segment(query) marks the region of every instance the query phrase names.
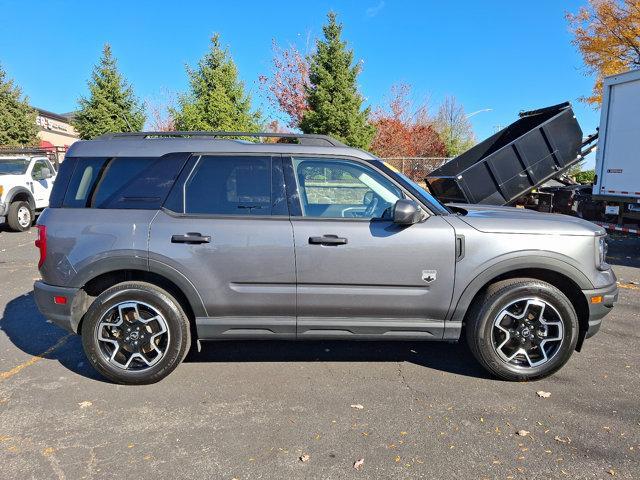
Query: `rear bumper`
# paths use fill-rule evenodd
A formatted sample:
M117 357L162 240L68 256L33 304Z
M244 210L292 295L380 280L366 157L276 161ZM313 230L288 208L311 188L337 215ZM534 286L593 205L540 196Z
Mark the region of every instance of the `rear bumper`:
M74 333L78 333L78 327L84 311L87 297L83 290L76 288L53 286L37 280L34 285L34 295L37 306L40 312L48 319L57 325L64 329ZM66 304L58 304L54 303L54 297L58 296L67 298Z
M585 338L591 337L597 333L601 326L602 320L612 309L615 303L618 299L618 290L617 283L614 283L605 287L593 290L583 290L589 308L588 329ZM592 303L593 297L602 297L602 301L598 303Z

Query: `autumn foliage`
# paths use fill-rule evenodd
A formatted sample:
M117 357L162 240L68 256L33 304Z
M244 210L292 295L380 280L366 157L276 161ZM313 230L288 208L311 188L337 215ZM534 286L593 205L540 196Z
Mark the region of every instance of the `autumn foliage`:
M445 147L429 117L427 106L423 105L413 109L409 99L410 91L410 86L405 83L392 87L391 99L387 108L378 108L374 113L371 120L376 129L376 133L371 148L374 153L382 158L401 157L441 157L445 155Z
M271 76L262 75L258 78L262 86L268 90L270 103L275 107L280 109L287 117L287 126L291 128L298 128L305 112L308 108L306 89L309 84L309 63L293 44L286 48L282 48L274 40L273 45L273 67Z
M628 70L640 68L640 0L589 0L588 6L581 8L576 14L566 13L574 38L573 43L578 47L583 57L587 72L594 75L596 79L592 94L583 100L596 106L601 104L603 77L623 72Z

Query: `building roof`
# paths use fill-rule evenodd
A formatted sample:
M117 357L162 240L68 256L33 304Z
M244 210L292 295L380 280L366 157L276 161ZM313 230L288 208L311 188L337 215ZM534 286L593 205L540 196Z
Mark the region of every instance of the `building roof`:
M70 113L64 114L57 114L53 112L43 109L36 107L34 107L37 112L42 116L55 120L66 123L71 123L72 117ZM75 112L70 112L73 113Z

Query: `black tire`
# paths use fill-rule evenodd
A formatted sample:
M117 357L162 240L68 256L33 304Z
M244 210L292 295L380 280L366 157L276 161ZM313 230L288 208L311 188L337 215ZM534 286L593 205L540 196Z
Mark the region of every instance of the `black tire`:
M106 290L96 298L83 318L81 329L83 347L88 359L96 370L105 377L116 383L136 385L156 383L171 373L183 360L191 343L189 321L178 301L166 291L154 285L143 282L131 281L118 284ZM159 340L163 341L162 356L158 355L159 360L151 366L143 366L137 370L130 366L125 369L109 359L109 343L98 340L98 328L105 315L114 315L118 305L133 302L160 314L166 325L167 337L161 336ZM120 342L124 342L124 337L120 337L120 330L126 335L124 325L134 325L123 322L123 327L116 332ZM126 348L131 344L123 345L119 352L130 353ZM151 351L151 343L146 344ZM130 365L142 362L137 360ZM111 345L112 350L117 348Z
M467 342L473 355L485 369L499 378L512 381L528 381L541 379L554 373L566 363L575 349L579 333L579 323L574 307L566 296L554 286L536 279L519 278L500 281L490 286L474 302L467 314L465 325ZM521 354L516 356L514 360L508 361L509 355L500 356L498 343L516 344L509 353L519 348L518 342L530 342L522 346L530 345L544 337L538 337L540 330L535 330L531 341L529 336L523 341L523 332L529 334L530 330L524 325L525 319L513 321L510 315L502 317L503 311L513 305L515 309L522 308L523 303L516 303L521 299L538 299L546 304L545 311L550 305L548 316L561 318L562 332L559 327L541 327L547 332L552 328L557 328L552 335L562 337L561 341L550 342L550 346L553 350L553 355L548 355L533 362L528 357ZM500 316L508 321L521 325L513 328L513 336L497 330L494 324ZM537 354L542 350L537 346L528 351ZM540 366L536 364L548 357ZM518 365L513 362L523 362Z
M18 232L28 231L32 226L34 217L34 213L27 201L16 201L10 204L7 216L7 221L11 230ZM28 215L28 219L24 222L21 220L24 218L23 213Z

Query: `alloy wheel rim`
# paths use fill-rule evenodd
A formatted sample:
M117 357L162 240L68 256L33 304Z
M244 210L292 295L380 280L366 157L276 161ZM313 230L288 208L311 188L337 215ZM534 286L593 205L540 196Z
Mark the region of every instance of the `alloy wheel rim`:
M30 211L27 207L23 206L18 209L17 215L18 221L18 222L22 228L27 227L31 222L31 215Z
M492 344L495 351L504 362L519 368L528 369L538 367L551 361L560 351L565 331L563 319L559 313L552 305L537 297L518 299L508 305L495 317L492 328Z
M121 369L140 371L148 370L158 363L166 354L170 338L167 322L161 313L155 308L145 303L136 301L129 301L120 303L112 307L105 313L97 324L96 337L100 351L106 361Z

